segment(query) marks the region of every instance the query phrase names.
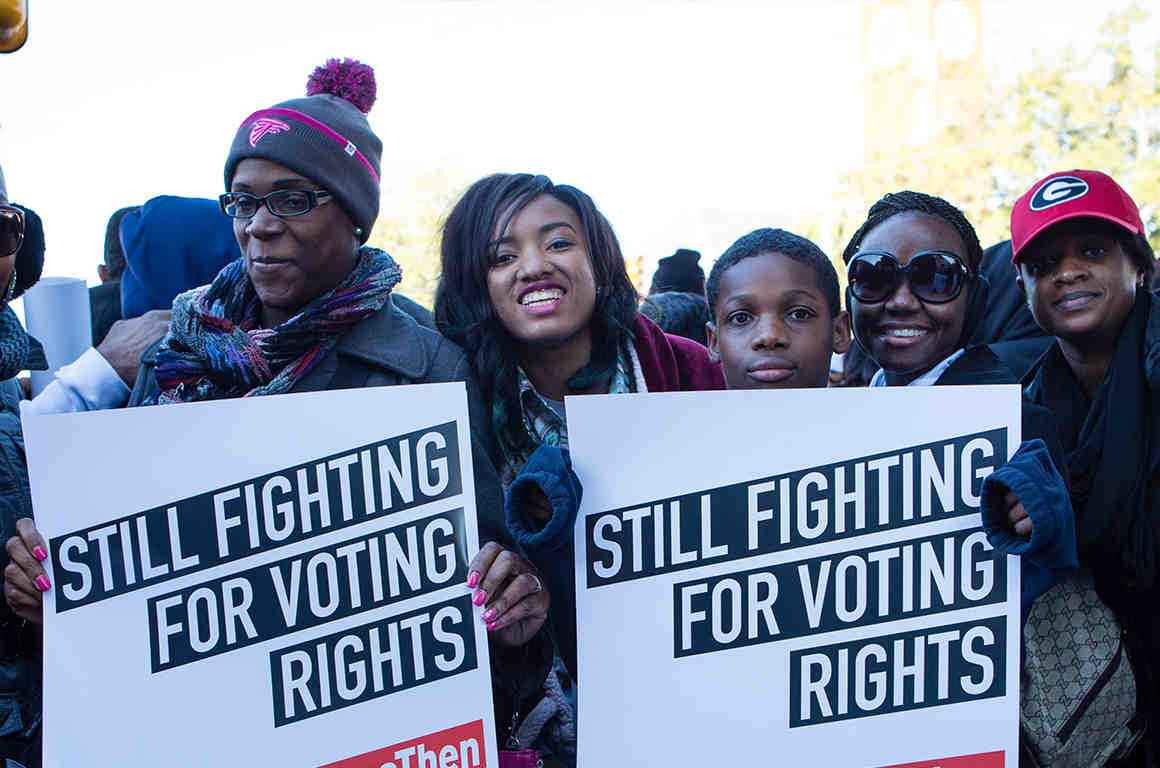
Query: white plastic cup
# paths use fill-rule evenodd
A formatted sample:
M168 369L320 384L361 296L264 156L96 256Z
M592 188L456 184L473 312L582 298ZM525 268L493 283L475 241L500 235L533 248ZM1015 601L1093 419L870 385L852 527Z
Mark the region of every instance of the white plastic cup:
M65 277L43 277L22 296L27 331L43 345L49 365L49 371L31 371L32 394L37 395L51 382L60 368L76 361L92 344L89 292L85 280Z

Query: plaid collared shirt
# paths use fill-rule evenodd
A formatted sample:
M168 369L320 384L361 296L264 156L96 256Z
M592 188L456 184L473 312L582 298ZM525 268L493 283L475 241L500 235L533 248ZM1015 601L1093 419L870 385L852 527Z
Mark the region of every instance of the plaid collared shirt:
M522 368L517 368L519 414L517 422L508 411L508 407L498 398L493 405L493 424L505 456L505 465L502 474L505 487L515 477L539 444L568 448L567 422L536 389ZM644 391L643 375L635 350L630 343L619 354L616 368L609 384L608 394L621 394Z
M522 368L517 368L518 384L518 397L524 429L536 442L564 448L568 448L567 424L560 412L543 396L538 392Z

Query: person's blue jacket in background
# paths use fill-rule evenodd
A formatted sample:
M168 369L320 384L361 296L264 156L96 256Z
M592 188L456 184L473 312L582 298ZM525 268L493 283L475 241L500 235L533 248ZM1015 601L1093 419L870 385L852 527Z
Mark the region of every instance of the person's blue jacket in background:
M119 228L127 264L121 280L122 318L134 318L156 309L169 310L177 294L211 282L223 267L241 255L234 233L232 220L223 213L215 200L169 196L151 198L138 209L125 215Z

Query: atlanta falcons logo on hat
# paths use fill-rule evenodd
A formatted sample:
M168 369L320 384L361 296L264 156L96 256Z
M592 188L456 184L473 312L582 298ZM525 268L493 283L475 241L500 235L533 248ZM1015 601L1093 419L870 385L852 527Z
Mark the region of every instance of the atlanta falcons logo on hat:
M285 132L290 130L290 126L286 123L275 119L265 118L260 118L253 123L249 136L249 143L251 147L255 147L258 142L266 136Z
M1032 211L1041 211L1082 197L1088 193L1089 189L1088 182L1075 176L1058 176L1050 179L1041 186L1034 194L1028 204Z

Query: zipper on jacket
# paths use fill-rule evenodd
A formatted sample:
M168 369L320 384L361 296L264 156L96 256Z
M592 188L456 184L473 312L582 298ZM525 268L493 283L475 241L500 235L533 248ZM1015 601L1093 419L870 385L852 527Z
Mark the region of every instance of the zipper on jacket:
M1070 737L1081 719L1096 698L1103 690L1112 676L1118 669L1121 663L1123 654L1123 642L1119 641L1114 655L1091 688L1087 692L1067 721L1061 726L1056 735L1061 742L1066 742Z

